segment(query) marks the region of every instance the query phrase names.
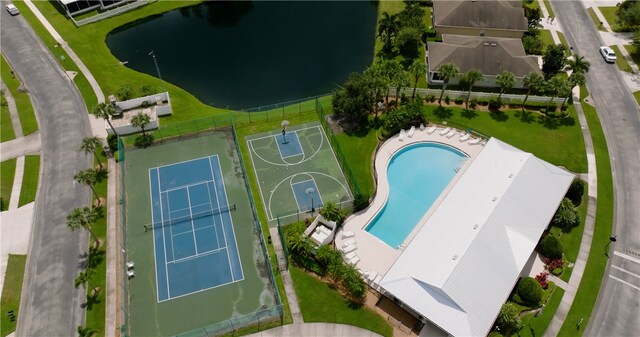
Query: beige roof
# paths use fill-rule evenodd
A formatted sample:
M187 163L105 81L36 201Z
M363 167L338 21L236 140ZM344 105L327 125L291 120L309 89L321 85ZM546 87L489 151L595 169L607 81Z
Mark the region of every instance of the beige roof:
M536 56L526 55L521 39L487 37L452 35L443 34L443 42L428 42L428 63L430 72L436 72L441 64L452 62L459 68L462 73L472 69L478 69L485 75L497 75L504 71L510 71L517 77L522 77L532 72L541 73Z
M528 27L522 6L520 1L488 0L434 0L433 7L434 25L437 29L438 26L462 27L511 30L516 31L526 31Z

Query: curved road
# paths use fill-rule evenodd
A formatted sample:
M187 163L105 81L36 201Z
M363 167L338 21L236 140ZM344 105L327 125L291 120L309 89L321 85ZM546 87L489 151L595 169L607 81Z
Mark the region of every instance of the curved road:
M587 85L597 108L606 137L611 158L615 189L615 215L613 231L617 236L617 241L610 249L610 259L597 303L585 335L594 336L636 337L640 332L640 163L640 111L631 93L622 78L616 65L605 63L597 50L602 44L601 38L581 1L552 1L553 7L562 24L567 40L577 53L586 57L591 63L591 68L587 75L588 81Z
M7 2L3 2L0 20L0 44L2 52L30 93L38 117L42 144L42 174L36 200L33 229L29 250L17 327L18 336L41 336L64 337L75 336L77 325L84 325L84 310L81 305L85 302L85 290L74 288L73 283L79 271L79 265L82 261L81 254L87 251L88 241L87 234L80 230L71 233L66 225L66 216L73 208L88 205L90 198L89 189L74 182L73 177L77 171L90 167L91 159L78 151L81 139L90 135L89 122L85 105L75 86L62 71L57 62L37 37L22 16L11 17L4 9Z

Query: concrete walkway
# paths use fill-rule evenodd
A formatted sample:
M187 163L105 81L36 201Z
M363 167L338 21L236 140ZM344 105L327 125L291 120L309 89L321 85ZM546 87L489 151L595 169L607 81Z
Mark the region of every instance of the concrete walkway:
M38 131L24 137L19 138L6 142L0 144L0 161L3 161L15 158L29 154L34 154L40 152L41 146L40 136L40 132Z
M20 208L10 211L0 212L0 292L1 294L4 281L9 254L16 254L23 255L27 254L32 230L34 210L34 203L32 202Z
M259 332L247 336L256 337L319 337L323 336L330 337L377 337L382 335L357 327L343 324L321 323L307 323L303 324L295 324L283 326Z
M289 270L287 269L286 258L284 254L283 249L277 228L271 227L269 230L272 241L278 262L278 267L281 273L289 306L293 319L294 325L304 323L298 301Z

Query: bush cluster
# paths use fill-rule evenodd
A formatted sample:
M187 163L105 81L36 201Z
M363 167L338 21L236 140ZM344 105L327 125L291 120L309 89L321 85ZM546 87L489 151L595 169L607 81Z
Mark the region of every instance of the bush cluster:
M543 292L541 287L539 283L534 279L530 277L525 277L520 280L518 284L517 291L518 295L525 305L531 306L533 307L539 305L542 299Z
M563 256L563 247L561 241L555 236L550 234L545 236L542 241L540 247L540 251L542 255L548 258L553 259L561 259Z

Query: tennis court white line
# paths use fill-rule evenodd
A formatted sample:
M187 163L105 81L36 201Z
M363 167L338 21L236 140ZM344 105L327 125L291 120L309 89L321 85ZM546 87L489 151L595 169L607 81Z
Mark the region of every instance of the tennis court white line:
M175 264L198 258L204 256L210 255L218 252L222 250L227 249L227 247L223 247L216 249L212 250L198 254L193 255L179 259L169 262L167 263Z
M188 186L186 187L187 191L187 196L189 208L189 213L191 218L190 223L191 221L191 225L193 237L194 247L196 255L197 257L198 252L198 248L195 233L195 229L194 224L192 211L191 206L191 202L190 198L189 187Z
M219 214L220 219L220 223L224 237L225 247L228 247L228 245L225 228L224 227L224 222L222 216L222 214ZM218 192L217 187L214 182L213 188L216 198L216 202L218 206L219 208L220 206L220 199L217 192ZM230 259L229 252L230 251L226 250L228 260L229 268L230 274L231 272L232 279L234 278L233 271L231 267L231 263ZM211 163L211 159L209 159L210 170L213 178L215 176L213 171L213 167ZM221 177L222 175L222 171L220 171ZM224 180L223 182L222 181L224 187Z
M218 232L218 226L215 226L215 220L214 223L216 236L216 243L218 247L221 247L220 240L220 238L219 240L220 235ZM207 184L207 190L209 201L210 207L213 207L211 197L211 191L209 187L209 184ZM213 216L212 219L213 221Z
M159 284L157 268L158 268L157 263L155 232L155 228L152 227L153 242L154 252L154 261L156 269L155 271L156 277L156 301L159 301L159 292L160 290L158 284ZM152 175L152 170L154 169L149 169L148 176L149 174L149 189L150 199L152 214L152 226L155 221L154 218L154 214L153 210L154 206L153 204L152 181L151 177ZM166 262L166 253L165 255L165 264Z
M159 303L174 299L180 298L183 297L202 292L212 289L220 287L237 282L244 280L244 276L242 279L234 280L214 286L202 289L185 294L169 298L165 300L157 302Z
M165 256L165 270L166 280L167 298L171 298L168 268L166 252L167 250L167 241L165 235L164 223L163 206L162 194L159 195L160 201L160 207L162 224L163 224L162 230L162 234L164 247L163 251ZM160 190L160 186L161 182L160 177L159 170L157 167L156 170L158 181L158 190ZM171 248L173 253L173 242L171 238ZM167 203L169 202L167 199ZM170 212L170 207L169 210ZM172 258L173 260L173 255Z
M188 160L177 162L170 164L160 166L156 167L157 169L169 167L186 163L200 160L204 160L206 158L212 157L210 156L208 157L202 157ZM216 156L218 155L213 155Z
M215 224L213 224L211 225L202 227L195 229L196 231L199 230L206 229L212 227L216 227ZM192 230L188 230L186 231L172 235L175 236L181 235L187 233Z
M241 260L239 251L238 242L235 236L235 233L233 219L231 213L229 213L229 219L231 227L231 233L233 237L235 244L235 252L237 252L237 261L240 267L240 271L242 274L242 281L244 278L244 273ZM228 196L226 190L226 185L224 184L223 173L220 162L218 159L218 167L222 180L222 184L223 194L228 205L229 201ZM240 281L240 279L236 280L236 279L232 272L232 276L235 281ZM227 250L227 254L229 257L229 250ZM231 263L230 266L231 269ZM226 240L226 235L225 238Z
M160 190L160 193L167 193L172 192L178 190L180 190L191 187L208 183L208 182L212 182L214 180L203 180L191 184L185 185L164 190Z

